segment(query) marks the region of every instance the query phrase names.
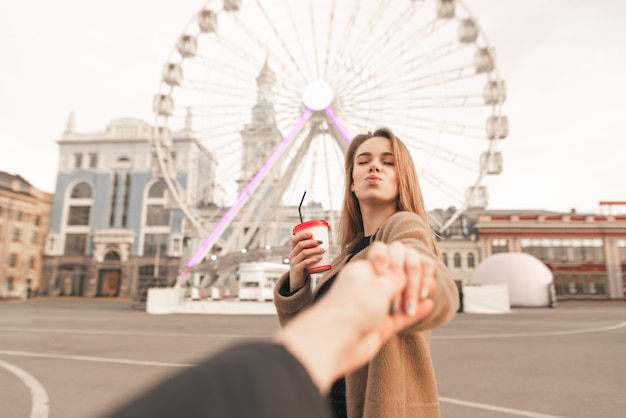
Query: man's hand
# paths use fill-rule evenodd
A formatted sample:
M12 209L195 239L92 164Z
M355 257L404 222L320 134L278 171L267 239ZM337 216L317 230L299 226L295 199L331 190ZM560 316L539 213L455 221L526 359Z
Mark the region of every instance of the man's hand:
M397 242L388 245L378 242L374 242L368 252L367 261L354 261L346 265L340 273L327 296L320 301L327 311L340 310L337 314L338 319L344 317L352 323L355 341L352 351L348 356L355 365L350 367L350 371L369 361L393 335L427 316L433 310L433 302L429 298L436 286L434 275L434 263L430 258L420 254L415 250Z

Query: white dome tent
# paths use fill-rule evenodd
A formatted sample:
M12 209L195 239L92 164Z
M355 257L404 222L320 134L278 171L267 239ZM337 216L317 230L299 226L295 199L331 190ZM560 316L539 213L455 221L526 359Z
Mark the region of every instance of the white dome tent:
M506 285L508 289L509 302L510 306L527 307L546 307L551 306L551 285L553 281L553 274L540 259L526 253L499 253L488 257L478 265L469 281L469 285Z

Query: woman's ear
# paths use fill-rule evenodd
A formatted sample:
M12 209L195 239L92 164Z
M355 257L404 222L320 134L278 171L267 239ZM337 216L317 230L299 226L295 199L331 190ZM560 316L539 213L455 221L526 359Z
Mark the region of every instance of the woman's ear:
M351 185L350 189L352 193L353 191L354 193L354 182L352 182Z

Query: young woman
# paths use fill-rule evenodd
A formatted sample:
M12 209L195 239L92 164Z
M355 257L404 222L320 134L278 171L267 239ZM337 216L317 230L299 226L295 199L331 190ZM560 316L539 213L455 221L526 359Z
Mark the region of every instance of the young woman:
M432 261L398 243L387 245L377 242L372 244L366 260L351 263L339 273L339 278L325 298L276 334L273 340L236 344L206 359L198 365L168 377L143 394L116 408L107 418L167 418L171 417L206 418L331 418L331 411L322 395L328 392L334 380L366 363L391 336L427 315L433 307L432 300L427 297L414 300L420 307L411 315L401 312L391 315L388 308L396 297L401 297L407 287L426 280L426 293L433 294L436 284L432 278ZM281 396L281 402L272 401L278 392Z
M290 271L278 281L274 296L280 323L284 325L299 312L312 304L326 293L342 268L348 261L366 258L370 243L376 241L387 243L398 241L432 259L435 269L436 291L430 296L435 306L429 315L390 339L367 365L335 382L328 397L335 416L352 418L407 417L438 417L440 413L434 370L430 352L430 329L445 324L455 315L458 305L458 291L446 267L440 259L434 233L429 226L415 168L409 150L388 128L382 128L375 132L356 136L348 149L345 159L346 188L339 228L339 239L342 249L341 254L334 260L332 269L323 274L316 288L312 290L306 268L320 259L322 250L309 233L302 231L293 236L290 257ZM391 310L402 309L408 313L415 311L415 295L421 293L421 288L406 289L402 298L391 306Z

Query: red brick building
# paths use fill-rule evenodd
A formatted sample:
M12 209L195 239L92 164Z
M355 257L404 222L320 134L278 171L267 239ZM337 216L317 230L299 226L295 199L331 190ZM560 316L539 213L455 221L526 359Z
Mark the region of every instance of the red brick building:
M489 211L478 215L474 226L478 233L482 259L499 252L525 252L535 256L544 262L553 273L556 293L559 299L579 298L622 299L626 291L626 214L612 214L610 209L609 213L599 214L560 213L537 211ZM626 202L601 202L601 207L611 209L616 205L621 204L626 206Z

